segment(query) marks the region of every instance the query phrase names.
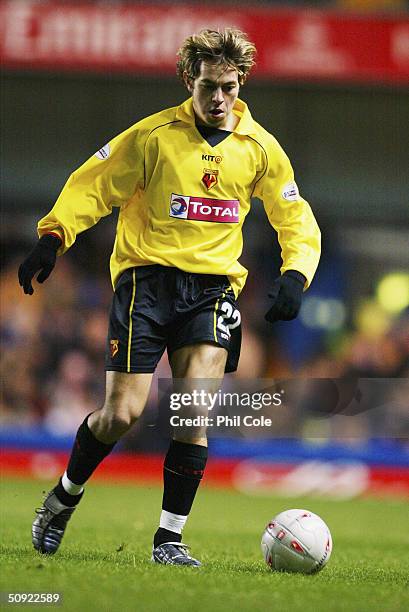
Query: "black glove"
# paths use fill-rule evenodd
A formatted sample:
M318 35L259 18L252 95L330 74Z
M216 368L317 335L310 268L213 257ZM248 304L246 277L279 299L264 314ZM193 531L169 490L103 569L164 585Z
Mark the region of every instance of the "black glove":
M268 296L273 299L273 304L265 316L266 321L273 323L279 320L292 320L297 316L301 306L303 290L306 280L303 274L293 270L288 270L274 281L272 289Z
M34 291L31 282L37 272L41 271L37 278L38 283L42 283L48 278L54 267L56 262L57 252L63 241L56 236L51 234L46 234L40 238L36 245L24 261L20 266L18 272L19 283L23 288L25 294L32 295Z

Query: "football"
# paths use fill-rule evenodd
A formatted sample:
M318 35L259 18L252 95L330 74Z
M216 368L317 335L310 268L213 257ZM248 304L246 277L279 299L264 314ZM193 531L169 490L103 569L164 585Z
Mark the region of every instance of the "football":
M328 527L319 516L307 510L301 509L291 509L282 512L273 518L266 527L261 540L261 548L264 560L272 570L295 572L310 574L318 572L328 563L332 550L332 538Z

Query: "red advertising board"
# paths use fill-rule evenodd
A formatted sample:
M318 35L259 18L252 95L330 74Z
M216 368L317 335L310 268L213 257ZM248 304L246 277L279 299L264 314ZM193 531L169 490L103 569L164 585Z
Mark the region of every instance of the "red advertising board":
M262 495L276 494L291 497L303 495L314 495L337 499L347 499L359 496L369 496L409 498L409 467L387 466L370 466L360 462L334 463L322 461L306 461L298 463L274 463L255 460L223 459L210 459L207 466L204 483L211 487L233 488L251 495L264 494ZM0 453L0 474L2 478L13 477L32 478L48 480L56 479L64 472L69 455L64 452L41 450L36 451L5 449ZM93 480L111 484L132 482L144 484L162 483L163 457L158 455L147 455L119 453L110 455L96 471Z
M246 31L258 48L257 77L265 79L323 80L397 84L409 84L409 19L405 17L357 15L308 9L287 10L242 5L238 8L205 6L172 3L151 5L57 3L27 0L9 1L0 3L0 50L3 66L10 69L72 71L144 73L158 75L174 74L177 49L185 37L205 27L217 28L234 26Z

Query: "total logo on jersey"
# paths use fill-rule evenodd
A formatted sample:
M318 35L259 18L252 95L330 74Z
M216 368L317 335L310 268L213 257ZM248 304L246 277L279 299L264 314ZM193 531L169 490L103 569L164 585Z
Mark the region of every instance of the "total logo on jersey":
M222 223L239 223L239 200L225 200L205 198L193 196L186 196L172 193L170 203L169 216L181 219Z

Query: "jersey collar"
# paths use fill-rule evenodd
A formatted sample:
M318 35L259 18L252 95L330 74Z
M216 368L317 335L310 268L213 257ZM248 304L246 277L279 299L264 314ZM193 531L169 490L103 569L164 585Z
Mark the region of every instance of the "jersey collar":
M243 135L256 134L255 123L247 106L247 104L243 101L237 98L233 111L239 118L239 122L234 131L236 133ZM176 111L176 118L188 124L195 125L195 118L192 98L189 98L178 107Z

